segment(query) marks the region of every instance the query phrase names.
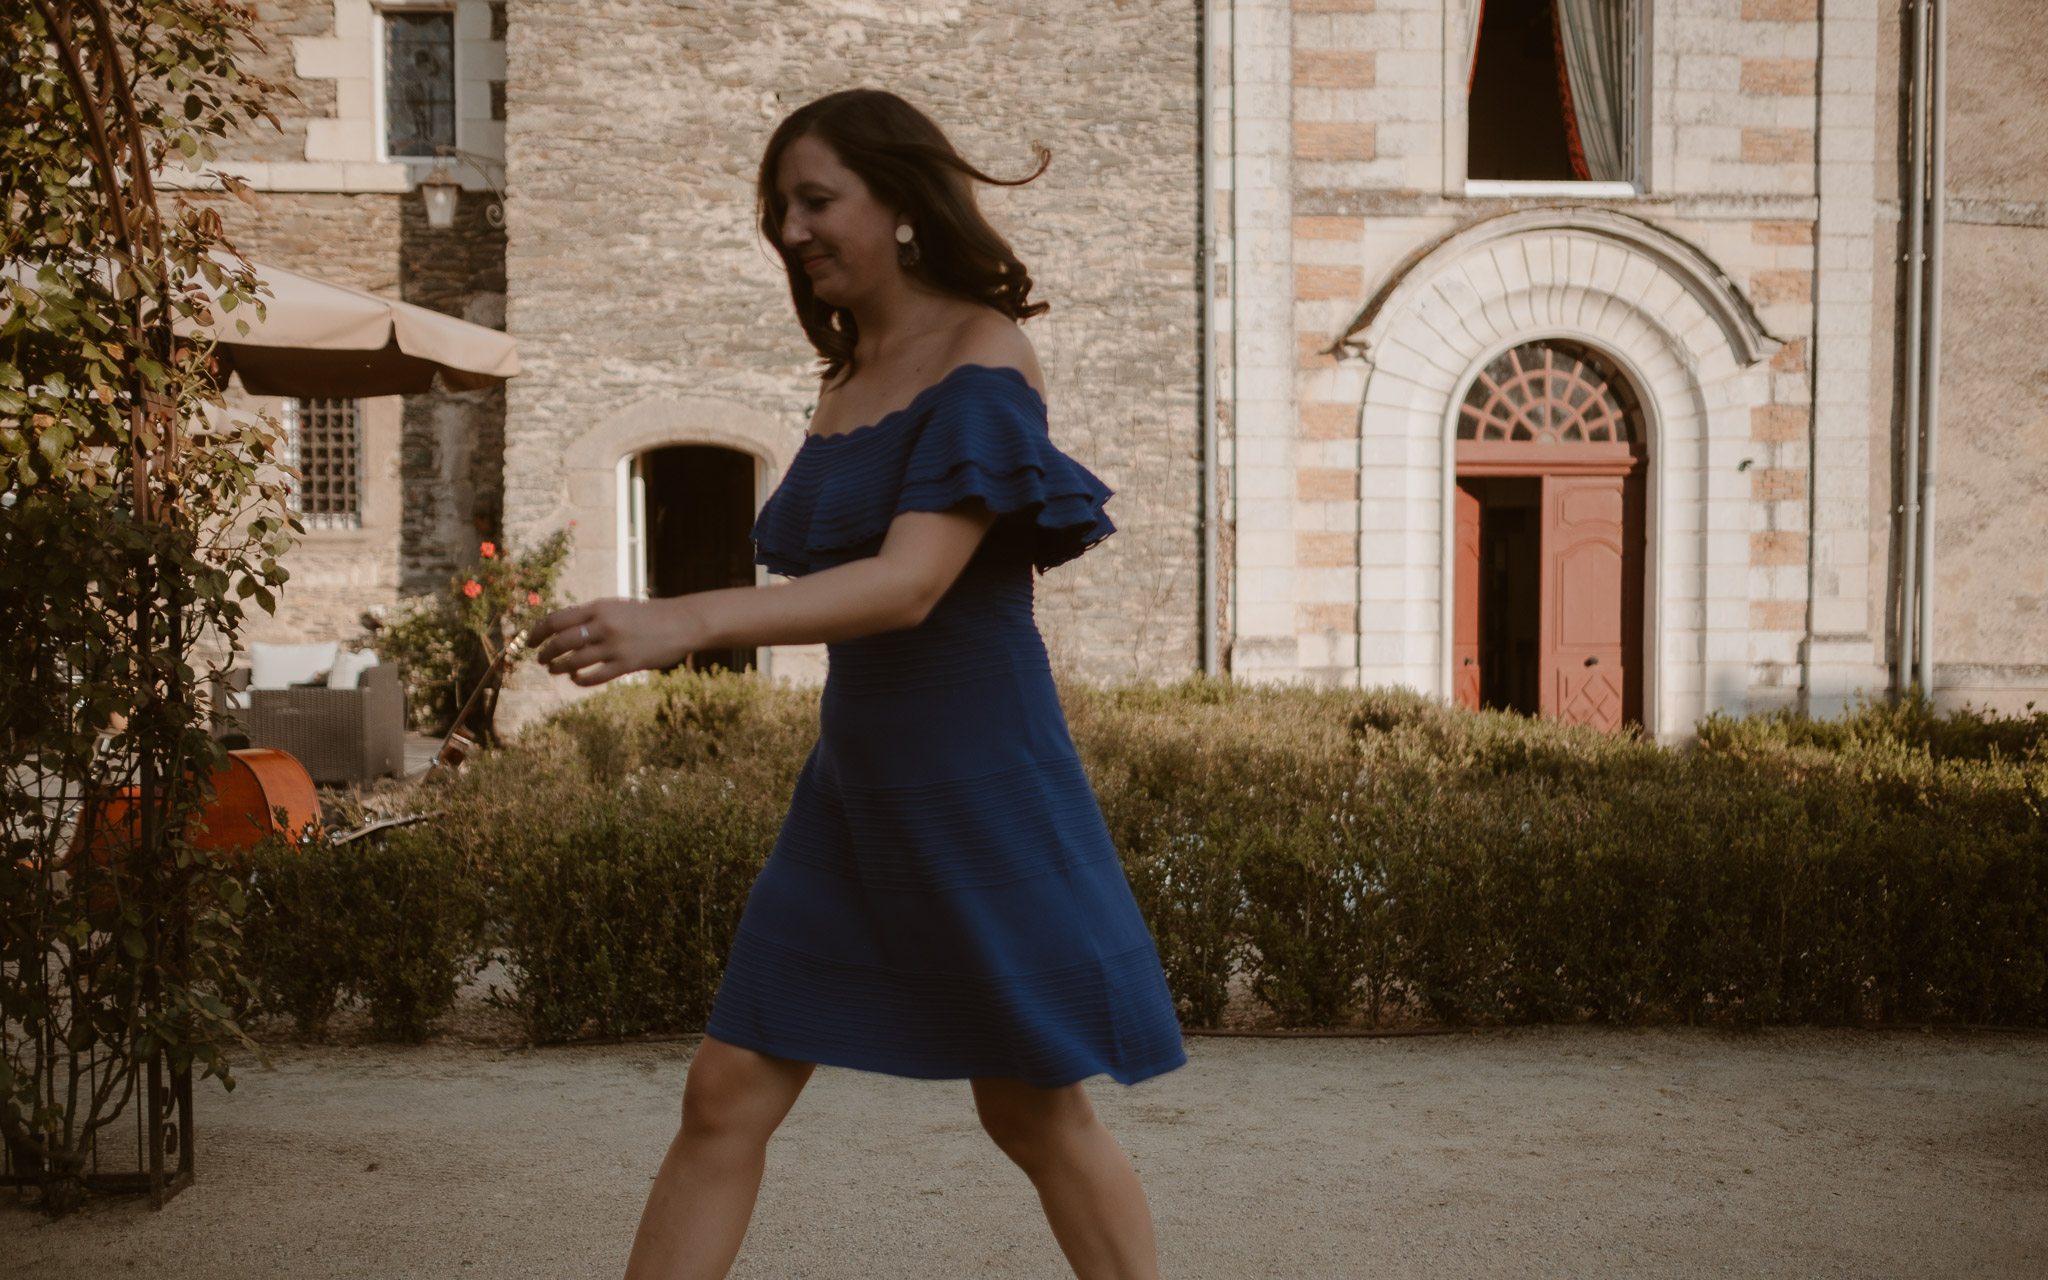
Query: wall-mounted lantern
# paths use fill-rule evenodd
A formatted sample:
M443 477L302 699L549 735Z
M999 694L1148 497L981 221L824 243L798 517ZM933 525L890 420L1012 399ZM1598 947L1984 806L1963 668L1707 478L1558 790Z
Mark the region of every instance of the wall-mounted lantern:
M454 224L460 185L444 163L437 163L429 174L417 184L424 201L429 228L439 230L451 229Z

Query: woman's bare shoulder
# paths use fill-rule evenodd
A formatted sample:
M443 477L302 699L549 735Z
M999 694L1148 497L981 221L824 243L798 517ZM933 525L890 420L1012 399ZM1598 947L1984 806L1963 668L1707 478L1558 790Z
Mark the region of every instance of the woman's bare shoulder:
M1044 397L1046 390L1043 374L1033 346L1021 327L1006 316L986 307L976 307L954 337L948 364L955 366L973 364L996 368L1014 368L1023 374L1029 384Z

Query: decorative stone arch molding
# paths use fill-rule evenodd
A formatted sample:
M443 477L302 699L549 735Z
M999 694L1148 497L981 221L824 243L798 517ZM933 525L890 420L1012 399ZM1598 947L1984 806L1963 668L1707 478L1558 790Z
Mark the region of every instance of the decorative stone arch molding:
M723 398L663 396L638 403L586 431L563 450L562 463L567 490L567 519L575 521L578 533L564 586L569 597L584 600L616 595L618 544L617 474L620 461L647 450L672 445L711 445L743 452L758 460L756 505L775 487L802 442L803 430L763 410Z
M738 450L758 460L756 505L775 487L803 440L803 429L765 411L723 398L665 395L637 403L575 437L560 453L564 485L561 504L550 514L534 519L531 537L574 521L576 535L562 581L562 599L585 601L617 595L619 545L617 494L619 462L645 450L672 445L712 445ZM508 733L592 692L561 676L551 677L532 665L516 666L500 697L497 720L500 730ZM798 646L761 650L766 673L807 683L823 680L823 646Z
M1741 463L1750 440L1750 406L1767 400L1765 358L1778 348L1729 279L1699 251L1653 226L1606 210L1557 208L1510 213L1456 232L1396 270L1361 312L1340 345L1366 360L1360 433L1359 679L1362 684L1402 684L1450 696L1456 422L1461 398L1481 367L1512 346L1550 337L1597 347L1620 364L1641 398L1649 451L1644 654L1646 728L1663 738L1681 737L1710 710L1746 708L1749 672L1751 502Z

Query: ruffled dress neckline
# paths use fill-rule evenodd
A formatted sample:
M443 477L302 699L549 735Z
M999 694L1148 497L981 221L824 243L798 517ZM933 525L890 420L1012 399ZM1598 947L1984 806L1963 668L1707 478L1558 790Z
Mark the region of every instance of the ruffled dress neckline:
M907 512L942 512L977 502L999 518L976 556L979 564L1024 560L1042 571L1072 559L1112 534L1116 526L1103 509L1111 489L1049 440L1046 400L1015 367L962 364L919 392L908 404L850 432L808 436L758 516L752 532L757 561L779 575L798 576L877 553L892 519Z
M1006 375L1037 397L1043 407L1043 398L1020 370L1009 366L991 366L970 362L954 366L938 379L920 390L904 405L886 412L874 421L839 432L822 434L806 431L802 447L808 448L815 442L841 441L867 433L876 432L892 421L911 414L927 399L949 383L970 372L997 375Z

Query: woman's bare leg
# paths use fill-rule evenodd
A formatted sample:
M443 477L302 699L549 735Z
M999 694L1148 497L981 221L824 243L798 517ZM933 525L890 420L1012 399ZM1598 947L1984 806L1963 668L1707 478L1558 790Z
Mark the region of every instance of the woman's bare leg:
M768 1056L706 1037L691 1063L684 1092L682 1125L658 1171L640 1222L626 1272L627 1280L717 1280L727 1274L747 1231L763 1173L767 1141L793 1105L812 1072L813 1065Z
M1097 1116L1081 1084L1043 1091L1011 1079L977 1079L972 1082L977 1111L984 1129L1033 1182L1055 1237L1079 1280L1158 1280L1153 1228L1148 1205L1134 1168Z

